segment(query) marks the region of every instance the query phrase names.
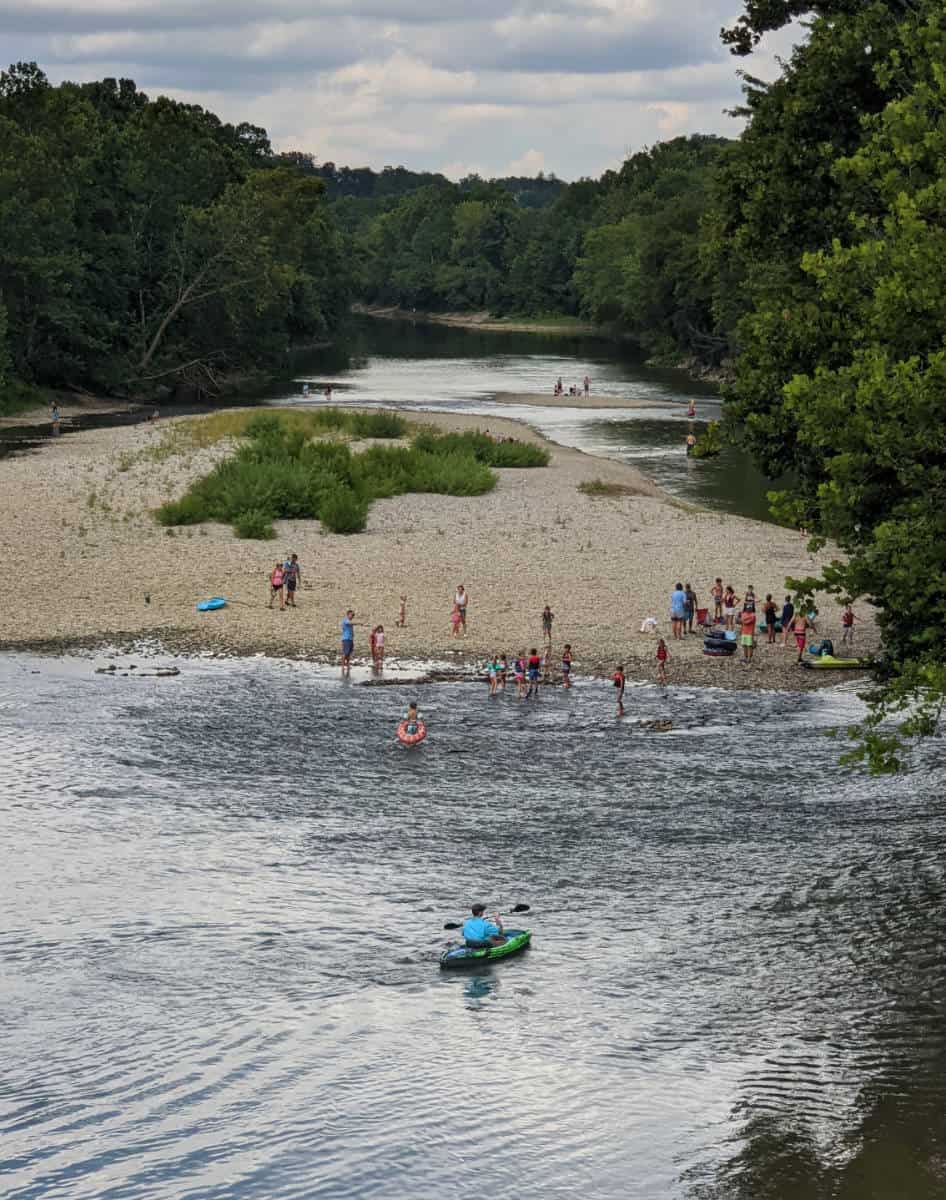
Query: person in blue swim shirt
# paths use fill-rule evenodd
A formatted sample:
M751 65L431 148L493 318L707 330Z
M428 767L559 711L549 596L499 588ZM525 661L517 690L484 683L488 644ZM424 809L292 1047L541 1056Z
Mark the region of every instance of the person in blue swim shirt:
M464 922L462 933L467 945L471 948L482 948L492 945L501 945L505 943L505 939L502 921L498 914L493 915L494 924L483 917L485 910L485 905L481 903L472 904L471 911L473 915Z

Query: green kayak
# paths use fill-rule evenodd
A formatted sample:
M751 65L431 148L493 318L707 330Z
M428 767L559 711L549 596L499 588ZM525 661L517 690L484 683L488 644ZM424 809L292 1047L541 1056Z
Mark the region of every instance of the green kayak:
M863 658L851 659L843 659L828 655L823 655L814 659L804 661L801 665L807 669L836 670L853 669L868 670L873 665L872 660Z
M531 941L531 930L505 930L505 943L498 945L494 945L473 949L461 943L450 946L441 955L440 962L441 968L451 968L472 966L476 964L508 957L522 951Z

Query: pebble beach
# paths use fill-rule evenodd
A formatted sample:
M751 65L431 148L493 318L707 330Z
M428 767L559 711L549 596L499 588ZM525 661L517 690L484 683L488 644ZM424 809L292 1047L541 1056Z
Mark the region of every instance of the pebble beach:
M387 661L446 663L473 674L488 655L542 646L540 612L547 603L555 614L552 662L557 664L564 641L572 644L576 676L609 675L620 662L631 680L653 680L657 636L666 637L671 652L670 683L805 690L852 676L798 669L793 649L758 643L754 666L703 657L700 632L679 643L670 641L669 598L676 580L692 583L703 607L717 575L742 594L747 584L782 601L786 576L812 575L832 553L812 556L798 532L687 506L667 496L633 467L549 443L518 420L489 420L491 433L545 444L552 453L548 468L500 470L497 488L482 497L408 495L373 503L366 532L352 536L325 534L317 521L276 521L276 541L239 540L228 526L213 523L167 531L152 516L159 503L179 496L234 448L224 441L207 448L175 447L174 420L71 433L1 462L0 546L7 567L0 582L0 647L57 650L157 637L172 650L283 656L337 662L340 618L348 607L356 612L355 662L368 659L368 630L379 623L385 626ZM295 611L268 608L268 572L291 551L299 555L303 577ZM449 619L455 588L461 582L470 594L466 637L453 639ZM861 604L856 654L870 654L879 647L868 607ZM824 597L818 631L840 644L840 607ZM443 431L476 428L483 419L429 413L422 422ZM198 600L224 595L226 609L197 613ZM401 594L407 594L407 627L396 627ZM658 618L657 634L638 632L646 617ZM593 483L596 495L578 490Z

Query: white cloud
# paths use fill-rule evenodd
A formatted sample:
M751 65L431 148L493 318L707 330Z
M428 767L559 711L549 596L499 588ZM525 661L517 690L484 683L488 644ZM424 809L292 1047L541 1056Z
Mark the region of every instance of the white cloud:
M718 32L742 11L742 0L476 0L268 0L263 6L256 0L0 0L0 21L8 60L36 59L53 80L129 76L151 94L164 93L211 108L223 119L264 125L279 148L308 150L323 160L376 167L397 163L451 174L551 171L570 179L618 165L625 153L665 137L691 132L736 133L739 127L723 113L740 99L737 65L719 43ZM774 60L763 52L750 63L753 74L775 75ZM783 33L773 40L785 54L793 34Z

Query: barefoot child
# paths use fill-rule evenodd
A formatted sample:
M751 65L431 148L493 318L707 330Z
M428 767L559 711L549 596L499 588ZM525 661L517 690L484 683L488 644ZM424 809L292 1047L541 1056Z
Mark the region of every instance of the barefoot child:
M623 665L619 665L616 670L613 676L613 684L617 691L617 707L619 716L624 715L624 708L623 701L626 683L626 679Z
M457 638L459 634L461 622L461 616L459 607L455 602L451 615L452 634L453 638Z
M524 698L526 693L526 660L525 651L521 650L515 661L514 668L514 672L517 689L517 695L519 699Z
M669 659L669 652L664 639L662 637L658 643L656 654L657 668L657 681L665 684L667 681L667 666Z
M383 625L377 625L375 632L374 661L378 669L383 668L384 656L385 634Z
M563 687L567 689L571 687L571 680L572 658L571 645L566 643L563 650L562 659L562 669Z
M538 653L536 648L532 647L530 651L527 665L528 679L528 690L526 695L526 699L531 698L534 692L536 700L539 696L540 674L542 663L542 658Z

